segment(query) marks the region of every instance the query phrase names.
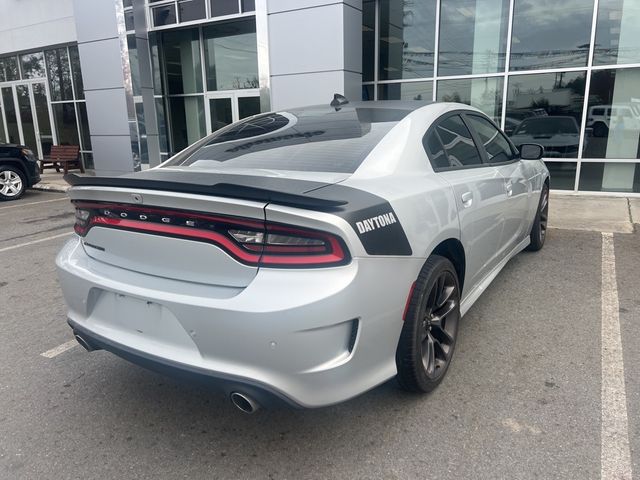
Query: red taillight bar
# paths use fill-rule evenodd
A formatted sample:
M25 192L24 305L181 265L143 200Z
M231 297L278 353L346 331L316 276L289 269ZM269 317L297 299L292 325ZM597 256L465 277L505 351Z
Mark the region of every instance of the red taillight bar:
M74 202L77 209L76 222L74 229L79 236L86 236L90 229L94 227L112 228L187 239L209 243L220 247L237 260L248 265L271 267L315 267L344 265L351 260L342 240L337 236L324 232L271 223L262 223L254 219L220 216L197 212L189 212L131 205L94 202ZM229 232L239 227L253 231L258 238L262 238L263 243L244 243L235 238ZM268 244L268 234L283 235L300 239L303 244L297 245ZM319 245L304 245L305 239L317 242ZM138 214L138 219L126 218L132 214ZM202 226L197 226L196 221L202 221ZM171 222L185 223L177 226ZM261 231L264 237L260 237Z

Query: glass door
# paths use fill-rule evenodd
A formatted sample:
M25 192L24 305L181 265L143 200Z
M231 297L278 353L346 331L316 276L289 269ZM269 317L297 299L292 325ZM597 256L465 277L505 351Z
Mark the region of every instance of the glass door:
M29 85L18 85L14 86L16 95L19 115L22 133L21 138L21 143L37 153L38 157L41 158L41 154L36 136L37 129L36 126L36 121L33 114L32 102Z
M208 94L206 106L207 110L207 132L210 133L241 119L260 113L260 100L258 92L237 91L239 92L218 92Z

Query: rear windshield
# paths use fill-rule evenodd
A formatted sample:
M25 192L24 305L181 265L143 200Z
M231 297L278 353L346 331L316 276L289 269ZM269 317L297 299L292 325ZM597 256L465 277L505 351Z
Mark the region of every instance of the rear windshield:
M398 122L408 114L409 110L385 108L344 108L337 110L323 107L316 110L310 109L260 115L237 123L212 134L204 145L187 156L180 155L166 163L163 167L188 166L196 168L233 169L264 169L346 173L353 173L376 145Z

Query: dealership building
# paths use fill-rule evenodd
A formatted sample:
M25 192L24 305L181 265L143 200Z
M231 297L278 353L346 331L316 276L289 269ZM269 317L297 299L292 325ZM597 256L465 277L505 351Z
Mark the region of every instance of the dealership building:
M351 100L389 100L456 101L476 106L497 122L516 144L536 142L545 146L545 161L552 173L551 189L581 192L640 193L640 0L631 0L31 0L0 0L0 142L27 144L41 158L55 145L79 145L85 168L98 175L114 175L155 166L194 141L230 123L261 112L329 102L337 91Z

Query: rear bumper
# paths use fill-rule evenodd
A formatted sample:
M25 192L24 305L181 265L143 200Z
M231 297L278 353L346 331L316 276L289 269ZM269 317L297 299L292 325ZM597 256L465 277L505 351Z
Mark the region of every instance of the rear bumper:
M78 237L68 242L56 259L60 282L68 307L69 324L96 345L135 363L191 381L204 382L230 393L234 389L251 395L268 405L281 402L298 407L312 408L343 402L395 376L395 352L402 324L402 315L408 290L424 261L405 257L356 258L349 265L327 269L293 270L261 269L247 287L218 287L142 274L95 260L86 254Z
M270 407L287 406L295 408L301 408L301 406L283 394L272 389L267 385L263 385L249 379L207 370L190 365L182 364L136 350L127 346L116 343L83 327L69 318L68 323L75 335L80 335L92 348L108 351L130 362L153 371L184 381L218 389L222 391L228 396L233 392L241 392L251 396L263 407Z

